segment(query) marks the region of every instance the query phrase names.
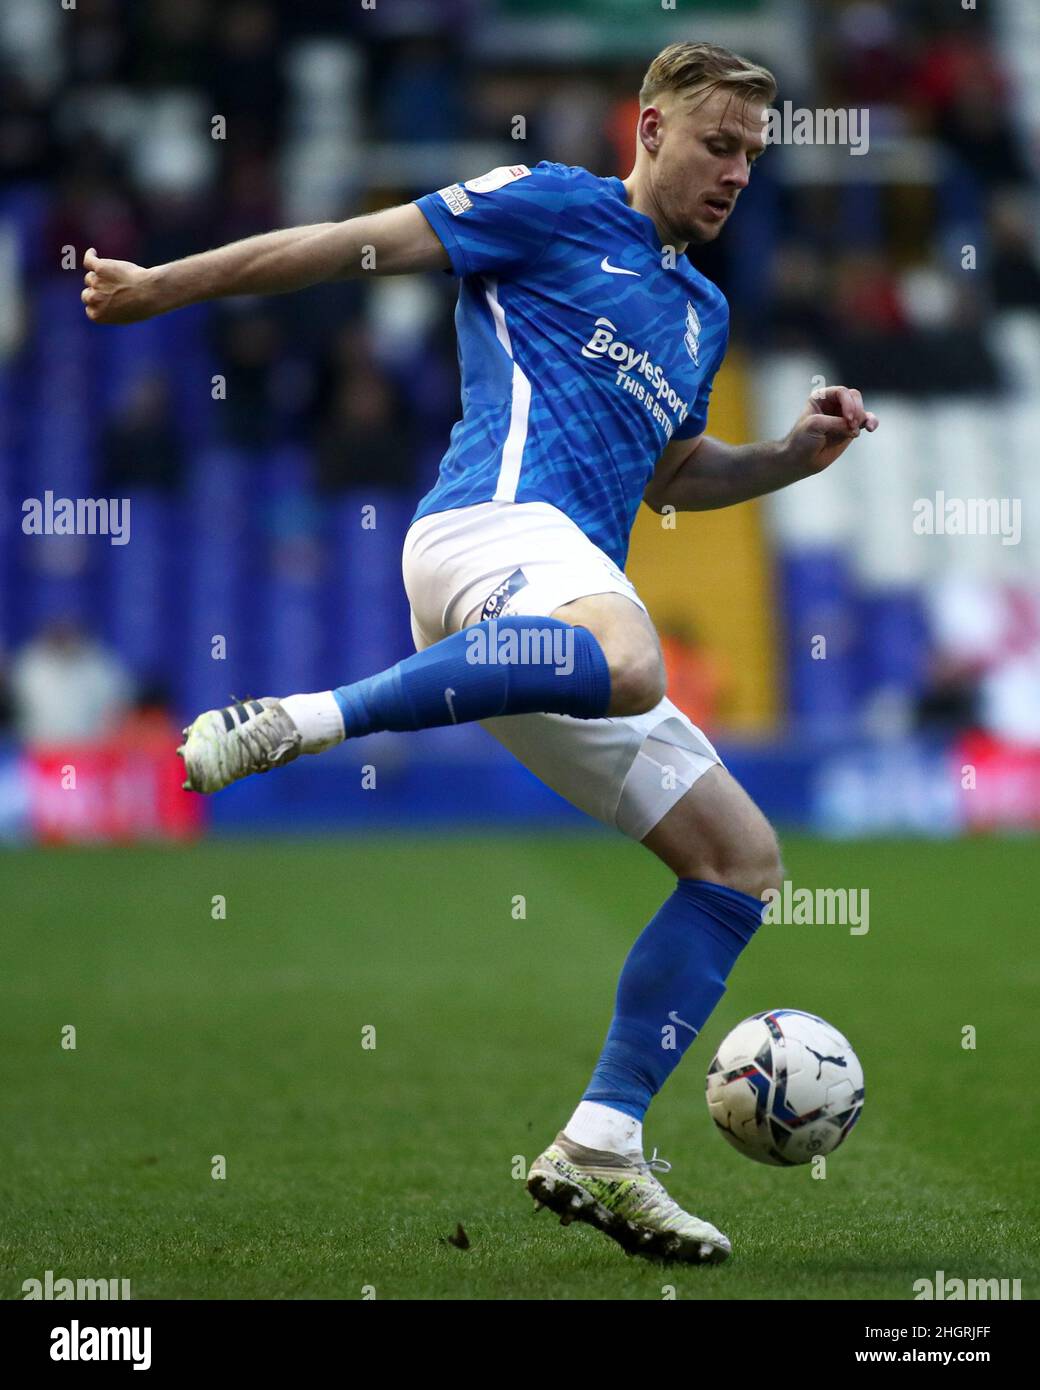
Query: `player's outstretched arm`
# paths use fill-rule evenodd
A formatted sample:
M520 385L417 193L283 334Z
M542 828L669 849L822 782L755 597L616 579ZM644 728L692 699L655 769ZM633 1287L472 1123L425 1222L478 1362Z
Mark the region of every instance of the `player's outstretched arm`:
M445 249L417 205L407 204L337 223L325 223L273 231L149 269L130 262L100 258L92 247L84 255L85 284L81 296L88 318L100 324L129 324L205 300L238 295L265 295L295 291L326 280L344 279L365 273L387 275L448 268L450 263Z
M737 446L730 445L704 434L695 439L671 441L662 454L643 498L653 510L708 510L730 506L780 489L790 484L823 471L840 456L861 431L873 432L878 426L877 416L865 410L859 391L841 386L823 388L813 393L801 417L784 440Z

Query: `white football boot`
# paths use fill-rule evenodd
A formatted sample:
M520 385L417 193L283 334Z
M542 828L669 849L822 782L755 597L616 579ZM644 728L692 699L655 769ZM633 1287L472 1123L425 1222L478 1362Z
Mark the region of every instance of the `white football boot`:
M294 760L302 750L302 735L278 699L265 697L238 702L226 708L206 711L184 730L185 741L176 751L184 762L187 776L183 788L202 793L213 793L253 773L264 773Z
M653 1174L657 1171L669 1171L670 1165L654 1156L648 1161L634 1162L618 1154L586 1148L562 1134L532 1163L526 1186L538 1209L545 1205L559 1215L563 1226L576 1220L590 1224L617 1242L629 1254L668 1262L719 1263L731 1254L730 1241L717 1228L680 1208Z

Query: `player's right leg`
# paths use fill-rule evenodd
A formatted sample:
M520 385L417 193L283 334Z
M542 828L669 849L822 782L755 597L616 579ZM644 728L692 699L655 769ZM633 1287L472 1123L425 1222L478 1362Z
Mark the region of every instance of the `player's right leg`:
M644 607L631 599L605 568L603 584L617 587L584 599L572 622L551 616L493 615L456 630L377 675L336 690L243 702L201 714L185 732L185 743L177 750L185 761L187 789L212 793L248 775L281 766L304 753L318 753L345 739L387 730L404 731L535 712L564 714L583 719L636 714L655 706L663 696L665 673L657 636ZM466 616L466 584L456 596L458 618ZM458 542L465 547L470 538L464 533Z

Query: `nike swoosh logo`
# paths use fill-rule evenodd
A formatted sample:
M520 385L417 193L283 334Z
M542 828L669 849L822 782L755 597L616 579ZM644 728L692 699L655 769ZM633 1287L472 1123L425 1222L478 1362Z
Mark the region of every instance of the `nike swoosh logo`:
M640 278L642 273L614 266L609 263L609 258L605 256L600 264L601 270L609 273L633 276Z
M696 1036L698 1030L694 1028L685 1021L680 1018L676 1011L670 1011L668 1017L673 1023L678 1024L688 1029Z

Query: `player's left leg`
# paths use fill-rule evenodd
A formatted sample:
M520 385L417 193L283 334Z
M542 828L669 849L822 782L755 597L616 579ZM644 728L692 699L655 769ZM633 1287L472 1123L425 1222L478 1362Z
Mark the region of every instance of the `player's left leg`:
M765 818L728 771L717 765L696 782L642 841L677 875L675 889L636 941L621 971L614 1014L602 1053L582 1101L565 1130L571 1138L592 1147L642 1156L642 1116L725 992L725 980L761 922L764 891L780 886L782 874L777 838Z
M779 884L782 874L777 839L765 818L728 772L719 764L704 773L641 840L677 875L676 888L633 945L621 972L614 1011L604 1047L581 1102L553 1144L533 1163L527 1186L535 1198L567 1218L586 1219L632 1250L696 1262L725 1258L731 1247L720 1231L683 1211L656 1181L643 1155L642 1124L648 1105L670 1075L724 993L727 976L761 921L763 891Z

